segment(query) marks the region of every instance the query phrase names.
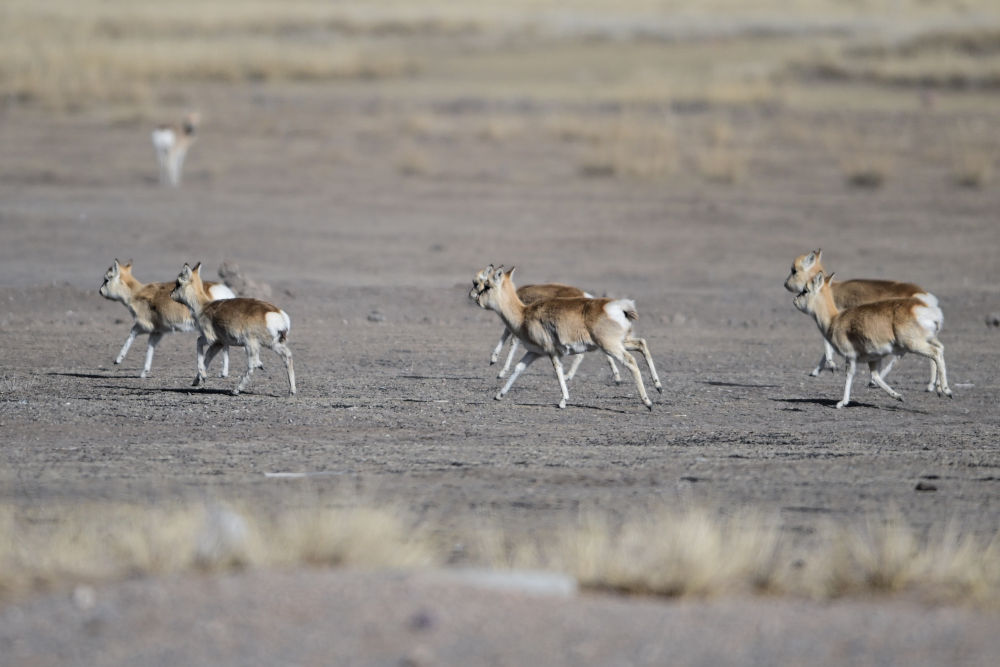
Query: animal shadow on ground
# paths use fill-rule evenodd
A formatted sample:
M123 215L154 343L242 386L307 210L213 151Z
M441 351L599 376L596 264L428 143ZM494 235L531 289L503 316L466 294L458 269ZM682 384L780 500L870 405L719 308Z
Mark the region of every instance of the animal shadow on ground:
M927 411L890 404L884 405L879 405L856 401L852 398L851 402L844 409L863 408L900 412L906 412L916 414L929 414ZM793 404L814 404L826 407L831 407L835 409L839 399L823 398L771 398L772 401Z

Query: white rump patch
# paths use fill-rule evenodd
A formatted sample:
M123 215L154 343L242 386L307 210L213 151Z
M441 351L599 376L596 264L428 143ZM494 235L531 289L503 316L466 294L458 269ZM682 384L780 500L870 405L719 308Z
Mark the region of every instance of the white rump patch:
M943 313L938 307L918 307L914 308L914 315L921 327L931 335L937 334L940 330L943 323Z
M163 152L167 152L174 146L176 139L175 133L172 129L167 128L163 129L157 129L152 132L152 142L157 151Z
M236 297L235 293L226 285L218 283L208 289L208 293L213 300L231 299Z
M265 316L266 327L273 338L278 338L281 331L288 332L290 329L290 318L284 311L280 310L276 312L268 312Z
M930 293L920 293L914 294L914 298L916 298L924 302L928 306L936 308L939 304L937 297Z
M605 305L604 309L607 315L618 324L626 331L631 330L631 324L625 314L626 310L634 311L636 308L633 300L629 299L621 299L612 301Z
M586 298L591 299L595 297L591 294L587 292L583 292L583 296Z

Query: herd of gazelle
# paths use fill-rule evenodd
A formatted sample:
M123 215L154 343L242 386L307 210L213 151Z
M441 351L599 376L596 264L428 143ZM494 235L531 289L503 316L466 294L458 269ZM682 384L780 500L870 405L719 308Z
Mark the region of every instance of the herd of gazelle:
M491 265L476 273L469 297L482 308L496 311L505 327L490 359L491 365L498 361L504 344L513 337L510 353L497 377L504 378L519 345L527 350L495 398L501 400L524 370L543 355L551 361L561 390L560 408L565 408L569 399L567 381L573 378L585 352L600 350L607 358L616 384L621 383L616 361L630 370L643 405L652 409L633 351L642 352L655 388L663 392L646 340L633 336L633 322L639 318L632 299L597 298L577 288L560 284L527 285L517 289L513 281L514 270ZM884 379L896 359L909 351L931 359L931 378L926 390L950 396L942 345L937 337L944 320L936 297L915 284L875 280L835 281L823 271L820 249L796 258L784 287L797 295L792 302L800 311L812 315L825 341L825 352L810 375L819 375L824 368L835 369L834 351L847 360L847 380L839 409L848 404L857 362L868 362L873 383L900 401L903 397L889 386ZM166 333L198 330L196 353L197 374L194 387L206 383L208 365L219 352L223 352L222 378L228 375L228 347L245 347L248 367L232 394L246 390L255 369L262 367L259 354L262 346L273 350L285 363L290 394L296 393L292 354L287 342L291 319L282 309L259 299L238 297L225 285L202 281L199 263L192 268L186 263L174 282L143 284L133 277L131 261L123 264L116 259L105 275L99 294L124 304L133 315L133 325L115 363L122 363L137 334L150 335L141 378L149 374L156 346ZM562 358L575 357L567 373L563 370Z
M133 327L114 364L121 364L136 335L143 333L150 334L145 364L140 376L144 378L149 374L155 347L166 333L198 330L200 334L197 343L197 374L193 386L204 384L207 378L207 367L217 353L223 352L223 367L220 377L228 376L228 347L233 346L244 347L247 355L247 370L232 393L236 395L245 390L255 369L262 367L259 355L261 346L272 349L281 357L286 366L290 394L296 393L292 354L286 343L291 320L284 311L269 303L256 299L238 297L225 285L201 281L200 263L193 268L186 264L175 282L142 284L131 275L132 262L122 264L116 259L105 275L100 294L106 298L122 302L133 316Z

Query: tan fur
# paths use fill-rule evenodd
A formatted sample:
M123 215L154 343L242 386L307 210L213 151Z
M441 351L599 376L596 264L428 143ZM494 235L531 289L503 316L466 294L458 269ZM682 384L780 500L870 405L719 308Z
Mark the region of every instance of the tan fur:
M149 374L155 348L166 333L194 331L196 326L188 308L169 298L174 283L142 283L135 278L132 272L132 261L122 264L116 259L105 275L104 281L99 291L106 299L120 301L128 308L133 317L133 325L124 345L114 363L122 363L136 336L142 334L149 334L146 359L140 378L145 378ZM222 377L228 376L228 350L224 351ZM206 283L206 289L217 283Z
M538 301L552 298L587 297L586 293L579 288L557 283L521 286L516 289L519 298L528 306ZM487 276L492 268L492 264L478 273L473 281L473 287L470 293L470 298L474 301L485 288ZM503 366L497 374L497 378L503 378L509 369L519 345L517 337L514 337L509 353ZM491 356L490 365L496 364L505 342L512 336L510 330L505 328ZM583 359L583 355L576 355L566 375L567 380L573 379ZM621 383L621 378L617 367L612 357L606 356L616 385Z
M232 393L236 396L247 387L254 369L262 367L259 356L260 346L274 350L282 359L286 366L290 395L296 394L295 378L291 351L285 343L289 327L288 315L272 304L257 299L238 298L212 302L201 279L199 262L192 270L186 263L177 280L170 297L189 308L202 335L199 339L199 362L198 375L194 381L194 387L204 383L206 379L205 367L219 350L228 345L245 347L247 353L248 369ZM268 317L271 313L278 316L283 323L278 329L268 328Z
M836 306L830 279L819 273L794 300L795 307L813 316L824 337L848 362L848 373L843 399L836 405L839 409L849 403L851 386L858 361L868 363L874 382L895 398L902 400L901 396L885 383L882 374L884 360L910 352L930 358L934 372L932 379L939 394L951 396L952 392L948 386L942 345L937 336L943 316L938 308L916 298L891 299L857 306L841 310Z
M641 350L647 362L655 386L662 391L648 347L644 340L631 337L631 325L626 314L624 323L617 321L608 314L607 305L634 311L630 301L578 297L544 299L528 305L521 300L512 282L513 268L505 273L502 268L494 270L485 270L488 275L483 288L475 298L479 306L497 311L509 330L518 337L528 350L505 385L495 397L498 401L507 393L521 372L541 355L548 356L554 367L562 392L562 399L558 406L564 408L569 397L561 362L563 356L577 354L599 348L607 355L626 365L632 373L643 403L652 410L652 403L648 397L637 365L629 350Z
M889 299L922 297L929 305L937 306L937 299L926 290L912 283L884 280L854 279L846 281L833 281L830 286L835 305L840 309L852 308L865 304ZM794 260L790 272L784 284L787 290L796 294L801 293L815 276L820 274L827 275L821 262L822 250L817 249L811 252L801 255ZM827 342L824 353L816 367L809 373L813 376L818 376L825 367L836 371L832 348ZM933 373L934 368L932 363L932 380L926 391L934 391ZM887 374L892 365L891 360L883 370L883 376Z

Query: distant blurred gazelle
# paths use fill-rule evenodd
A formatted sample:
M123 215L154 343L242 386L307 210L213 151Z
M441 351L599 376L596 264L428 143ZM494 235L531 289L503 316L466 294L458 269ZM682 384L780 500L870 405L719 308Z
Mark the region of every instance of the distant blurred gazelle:
M181 174L186 153L196 138L195 133L201 117L196 111L186 115L180 124L158 126L152 133L152 140L156 153L159 166L159 180L162 185L177 186L181 184Z

